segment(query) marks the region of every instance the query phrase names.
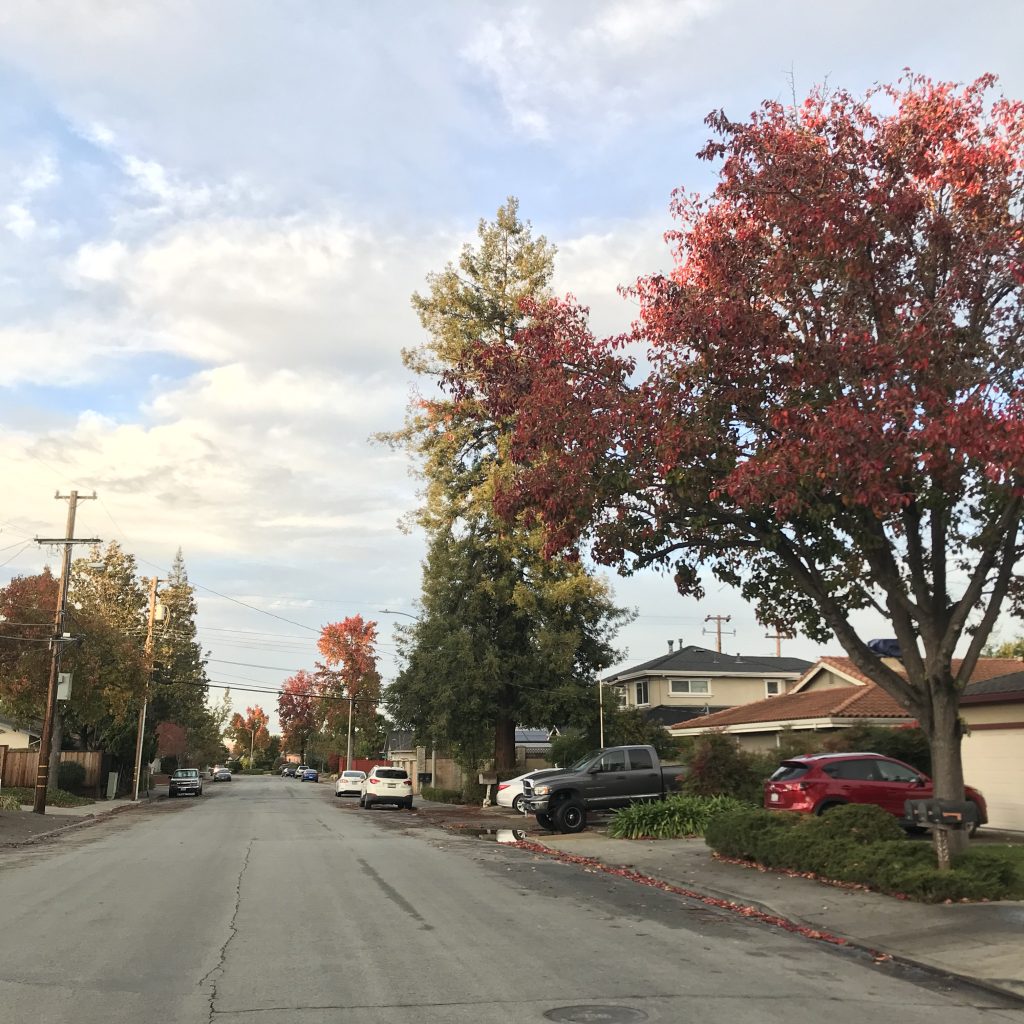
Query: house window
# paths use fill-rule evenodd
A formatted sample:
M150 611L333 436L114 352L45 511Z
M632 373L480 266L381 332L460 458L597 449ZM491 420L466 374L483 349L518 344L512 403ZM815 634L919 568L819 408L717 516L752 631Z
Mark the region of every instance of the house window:
M685 695L692 694L707 695L710 691L709 680L690 679L682 680L675 679L670 681L670 693L673 695Z
M784 688L784 684L782 680L765 680L765 689L766 697L773 697L781 695L785 692Z
M649 702L648 684L646 680L635 684L636 703L638 706L643 705L647 705Z

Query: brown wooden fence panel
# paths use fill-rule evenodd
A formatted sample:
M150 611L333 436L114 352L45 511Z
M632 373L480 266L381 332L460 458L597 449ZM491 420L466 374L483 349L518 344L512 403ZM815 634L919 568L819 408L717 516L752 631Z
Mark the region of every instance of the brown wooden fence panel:
M24 787L31 788L35 786L38 761L38 751L27 749L8 749L4 761L2 782L3 788Z
M38 763L38 751L27 749L8 749L5 756L0 781L5 788L18 787L35 788ZM82 765L86 772L83 788L91 788L100 784L103 753L98 751L79 752L75 751L63 751L61 755L61 763L74 761Z

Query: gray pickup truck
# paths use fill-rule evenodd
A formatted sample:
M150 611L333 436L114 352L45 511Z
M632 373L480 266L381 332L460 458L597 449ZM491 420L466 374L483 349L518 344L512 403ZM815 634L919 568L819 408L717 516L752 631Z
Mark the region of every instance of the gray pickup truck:
M685 765L662 765L653 747L636 745L612 747L593 751L568 768L549 770L523 781L524 808L534 814L541 828L567 833L580 832L586 825L588 811L620 808L636 802L646 802L663 799L667 793L678 790L687 771Z

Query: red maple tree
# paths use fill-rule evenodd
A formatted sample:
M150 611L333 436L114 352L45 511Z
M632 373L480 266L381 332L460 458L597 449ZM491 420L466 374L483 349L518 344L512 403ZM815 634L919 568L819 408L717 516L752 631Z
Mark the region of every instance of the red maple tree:
M285 681L278 699L278 716L282 729L282 749L292 752L298 751L304 762L307 743L319 728L323 703L318 694L318 685L314 676L305 670L301 670Z
M629 335L597 341L589 330L586 311L570 299L534 308L534 324L510 344L481 345L446 382L453 393L509 424L509 460L498 483L498 509L544 522L551 550L570 549L590 537L596 558L627 573L651 564L671 569L681 593L701 597L705 571L740 589L766 624L801 630L823 643L834 633L857 666L918 718L931 740L937 796L963 798L958 700L1008 595L1019 610L1022 595L1012 572L1020 555L1024 461L1024 221L1024 106L995 95L991 75L963 87L908 74L897 85L876 87L864 98L819 89L796 108L768 101L744 123L715 112L707 120L715 135L700 156L721 163L718 185L708 197L674 194L673 272L641 279L629 291L640 313ZM874 609L887 619L902 648L902 673L875 656L849 618L861 609Z

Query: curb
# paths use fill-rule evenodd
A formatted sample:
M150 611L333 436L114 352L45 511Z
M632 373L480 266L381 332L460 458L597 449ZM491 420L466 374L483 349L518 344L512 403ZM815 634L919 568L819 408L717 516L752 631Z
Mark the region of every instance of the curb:
M640 884L652 885L674 895L711 901L720 909L772 927L779 928L828 945L851 949L869 955L878 963L889 963L906 968L910 968L979 989L1000 997L1024 1004L1024 993L981 978L963 974L878 946L869 946L864 941L840 932L827 933L794 915L780 912L770 905L744 897L742 901L733 894L697 883L682 885L646 874L624 865L614 866L592 858L566 853L536 840L507 845L511 848L546 855L570 865L600 870Z

